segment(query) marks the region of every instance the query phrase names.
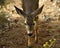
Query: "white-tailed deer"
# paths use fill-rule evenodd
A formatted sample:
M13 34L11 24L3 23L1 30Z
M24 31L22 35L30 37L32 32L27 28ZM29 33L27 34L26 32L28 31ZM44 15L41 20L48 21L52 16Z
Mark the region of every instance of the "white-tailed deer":
M35 18L39 17L37 15L41 13L44 5L40 8L38 8L39 2L39 0L22 0L22 6L23 10L20 9L15 6L14 6L18 14L21 14L25 19L25 25L28 37L28 46L31 47L32 46L31 37L34 33L35 35L35 42L37 39L37 27L36 29L37 25L37 19Z

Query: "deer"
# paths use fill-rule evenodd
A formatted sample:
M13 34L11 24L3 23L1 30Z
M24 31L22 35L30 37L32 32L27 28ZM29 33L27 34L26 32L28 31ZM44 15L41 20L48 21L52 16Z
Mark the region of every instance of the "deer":
M39 9L39 0L22 0L21 3L22 1L22 6L23 10L20 9L14 5L15 9L18 14L23 16L25 20L25 25L28 38L28 47L31 47L32 46L31 37L34 33L35 34L34 39L36 42L37 40L37 27L38 15L39 14L42 12L44 5L42 5Z

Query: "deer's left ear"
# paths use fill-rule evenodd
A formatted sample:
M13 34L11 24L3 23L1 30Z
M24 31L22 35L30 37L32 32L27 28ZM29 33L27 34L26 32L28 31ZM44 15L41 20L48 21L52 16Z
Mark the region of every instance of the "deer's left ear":
M43 7L38 8L38 9L31 13L31 15L35 16L41 13L43 9L44 5L41 6Z
M20 9L15 6L14 6L18 14L24 16L25 18L26 15L24 11Z

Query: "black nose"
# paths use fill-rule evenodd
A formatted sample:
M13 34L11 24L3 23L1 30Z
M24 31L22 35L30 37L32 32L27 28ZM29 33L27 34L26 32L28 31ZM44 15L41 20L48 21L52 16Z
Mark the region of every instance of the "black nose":
M32 36L33 33L30 33L26 35L31 36Z

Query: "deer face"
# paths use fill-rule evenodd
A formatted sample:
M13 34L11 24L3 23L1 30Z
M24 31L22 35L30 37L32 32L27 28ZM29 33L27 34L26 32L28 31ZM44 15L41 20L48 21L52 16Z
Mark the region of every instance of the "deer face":
M35 22L34 17L30 16L26 17L25 21L25 25L27 32L27 34L31 35L33 33L35 25L36 25L36 20Z
M26 14L23 10L19 9L15 6L14 6L18 14L21 14L25 19L25 24L26 30L28 35L33 35L31 34L35 31L34 30L36 23L35 19L39 13L41 13L42 10L44 5L40 8L39 8L33 12L29 14Z

